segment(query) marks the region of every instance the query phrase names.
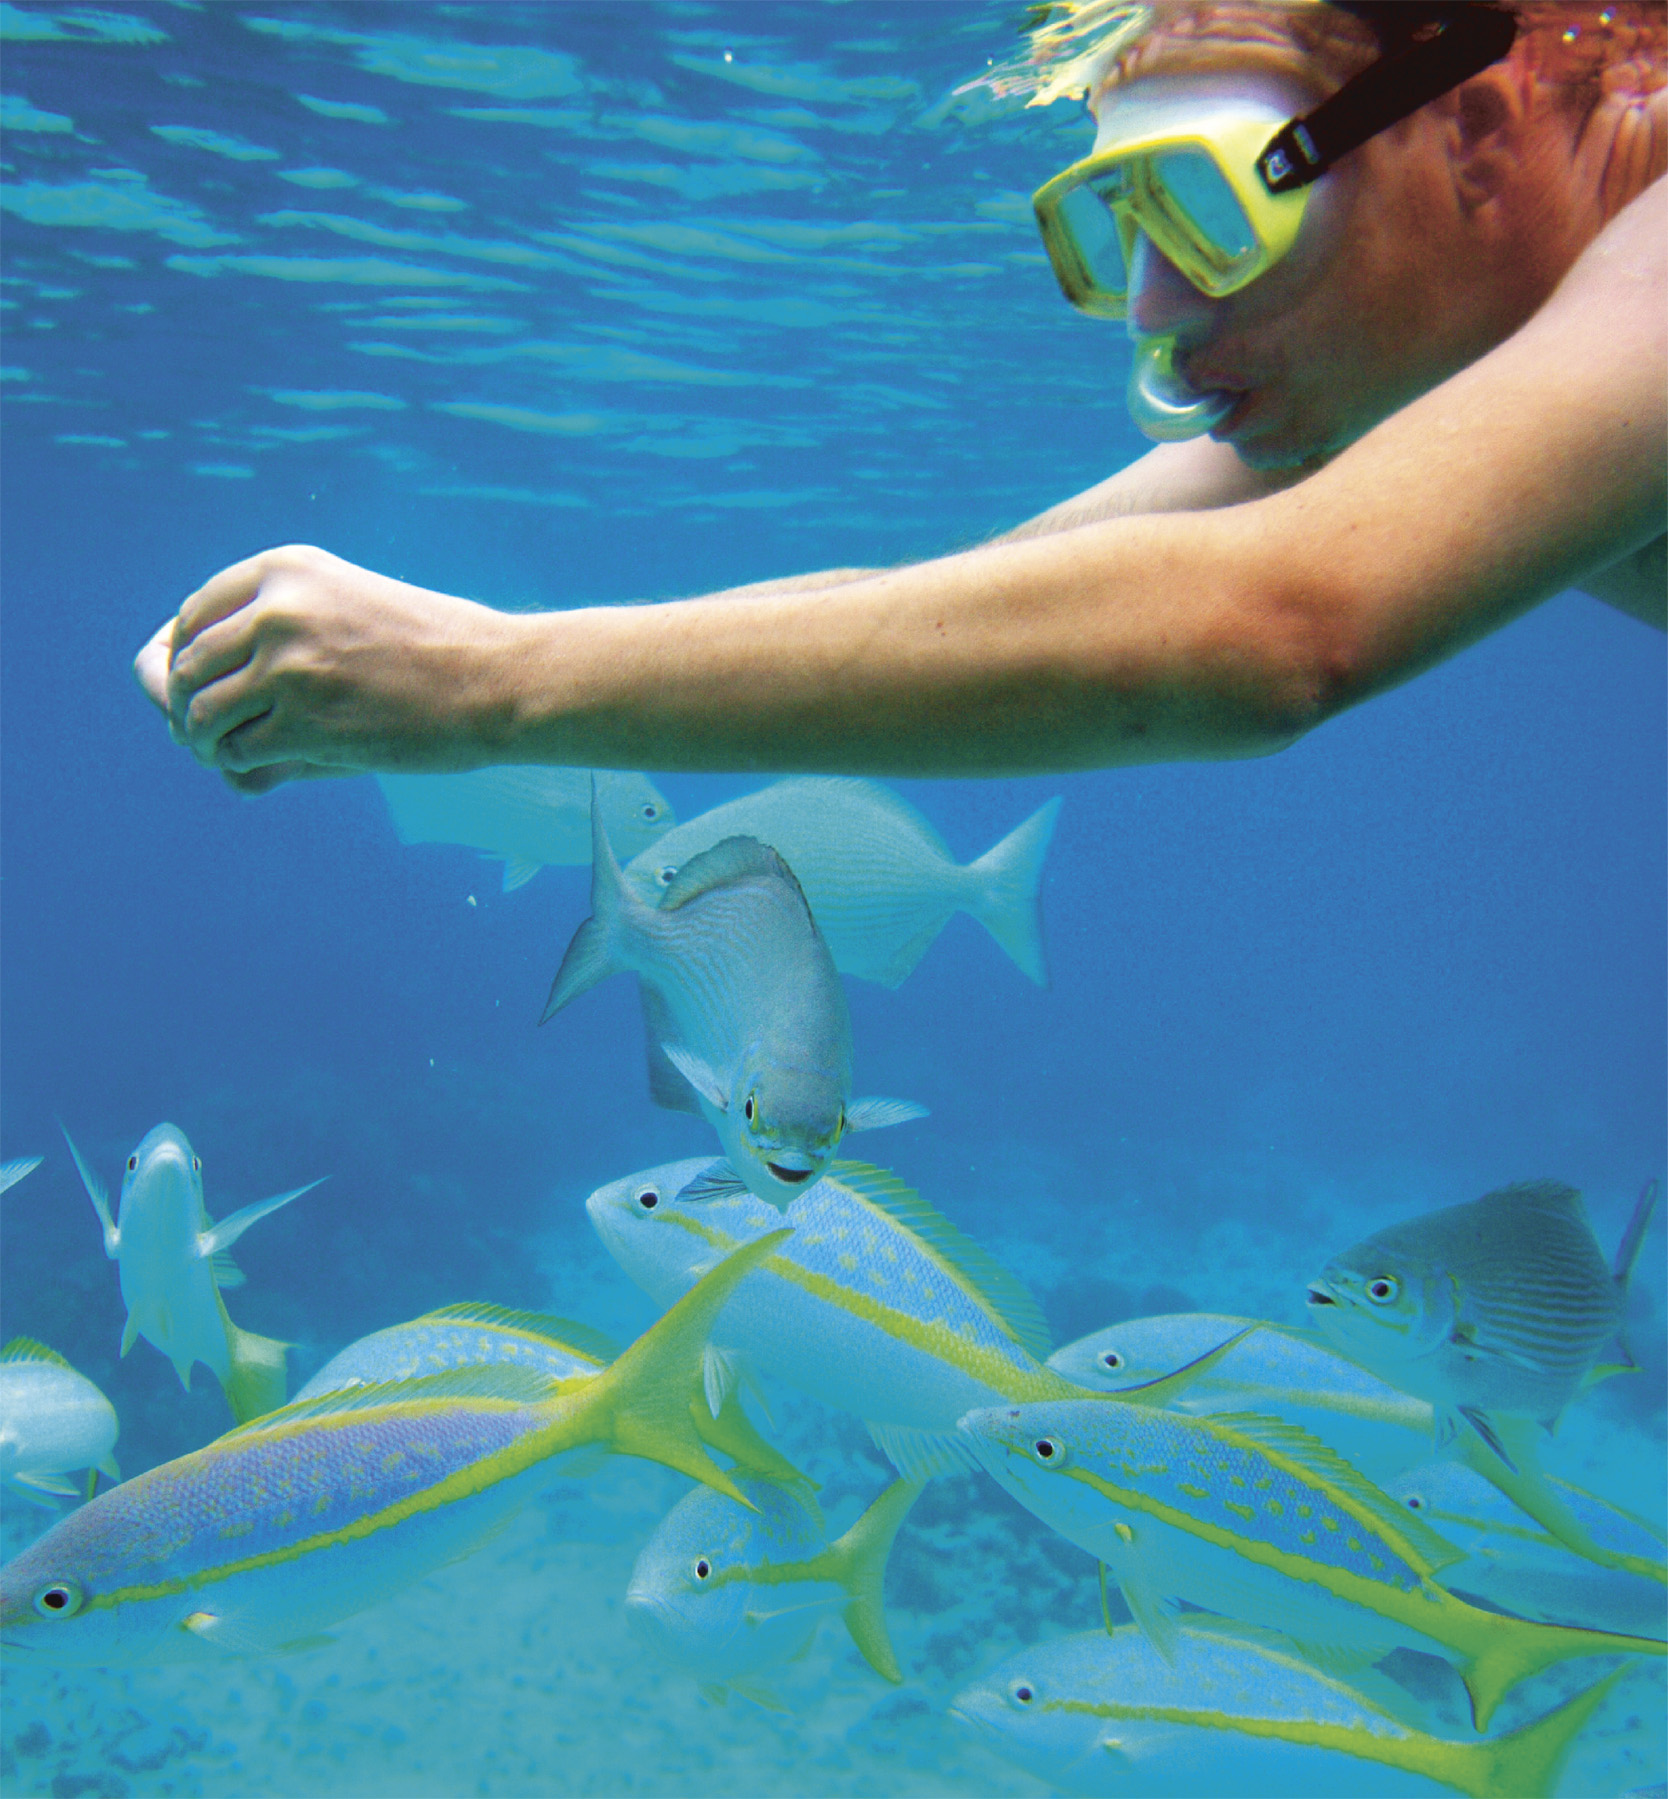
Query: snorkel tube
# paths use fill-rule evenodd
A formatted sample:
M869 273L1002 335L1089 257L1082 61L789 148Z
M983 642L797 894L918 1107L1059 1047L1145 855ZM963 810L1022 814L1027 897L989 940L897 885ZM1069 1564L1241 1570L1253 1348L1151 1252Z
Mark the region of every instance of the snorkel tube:
M1174 369L1175 343L1173 336L1141 337L1135 343L1134 359L1127 390L1127 405L1131 419L1145 436L1159 442L1181 442L1207 433L1224 420L1235 404L1236 395L1218 392L1196 393Z

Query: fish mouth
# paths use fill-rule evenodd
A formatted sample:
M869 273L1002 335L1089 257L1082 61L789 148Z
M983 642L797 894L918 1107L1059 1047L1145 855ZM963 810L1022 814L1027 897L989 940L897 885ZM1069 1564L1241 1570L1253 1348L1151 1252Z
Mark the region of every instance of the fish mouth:
M1308 1286L1306 1303L1311 1307L1337 1307L1339 1302L1325 1286L1320 1283L1312 1283Z
M810 1180L815 1171L810 1168L803 1169L786 1167L775 1162L767 1161L765 1165L768 1171L777 1179L787 1184L798 1185Z

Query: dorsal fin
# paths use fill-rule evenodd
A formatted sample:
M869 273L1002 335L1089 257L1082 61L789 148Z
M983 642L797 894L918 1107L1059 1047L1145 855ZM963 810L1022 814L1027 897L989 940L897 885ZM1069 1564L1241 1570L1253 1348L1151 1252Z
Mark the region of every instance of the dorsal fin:
M591 1326L553 1315L507 1308L481 1302L463 1302L435 1309L423 1316L428 1321L455 1321L512 1330L544 1338L556 1346L602 1365L612 1362L619 1352L618 1347L607 1335Z
M747 878L779 876L786 879L803 905L804 897L796 876L775 850L750 836L736 836L725 839L686 862L661 896L659 911L671 912L701 894Z
M13 1338L0 1348L0 1363L37 1362L52 1364L74 1371L67 1359L58 1352L36 1340L23 1336Z
M836 1161L829 1174L850 1192L870 1203L921 1240L937 1257L950 1264L988 1309L1000 1327L1035 1360L1044 1362L1051 1349L1050 1335L1040 1308L1028 1288L990 1253L958 1229L933 1206L891 1172L855 1161Z
M1251 1414L1221 1413L1204 1420L1213 1430L1220 1428L1275 1453L1328 1486L1370 1516L1386 1533L1413 1551L1425 1564L1420 1572L1432 1572L1465 1558L1463 1552L1438 1534L1402 1504L1380 1490L1326 1444L1302 1428L1279 1419Z
M563 1383L544 1373L513 1364L473 1364L400 1381L370 1383L335 1391L277 1409L232 1430L216 1441L223 1442L245 1435L277 1429L312 1418L380 1408L405 1402L471 1398L488 1398L526 1405L539 1403L563 1389Z
M1581 1192L1565 1183L1551 1180L1523 1182L1485 1194L1476 1204L1506 1207L1516 1210L1535 1210L1587 1223L1587 1214Z

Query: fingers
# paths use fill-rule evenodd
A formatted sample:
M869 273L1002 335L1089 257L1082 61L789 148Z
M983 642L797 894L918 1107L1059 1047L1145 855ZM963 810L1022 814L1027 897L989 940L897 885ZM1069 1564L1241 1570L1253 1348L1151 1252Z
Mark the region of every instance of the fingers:
M222 776L228 785L241 794L250 797L262 795L289 781L328 778L351 778L363 772L357 769L312 764L301 761L286 761L244 770L222 769Z
M269 754L261 757L257 743L245 729L269 717L273 708L270 696L259 692L251 668L247 665L191 694L177 715L180 740L204 766L241 769L283 759L283 746L271 745ZM240 730L246 732L242 738L231 741Z
M190 722L194 703L207 687L248 666L253 656L258 620L246 609L228 619L208 626L184 645L174 649L166 681L167 707L177 740L194 743L196 730Z
M176 620L170 617L153 635L139 651L132 666L136 680L152 703L165 714L169 711L168 682L171 649Z
M219 572L183 602L174 627L173 646L176 655L208 628L242 608L257 594L265 577L272 571L273 552L265 552Z

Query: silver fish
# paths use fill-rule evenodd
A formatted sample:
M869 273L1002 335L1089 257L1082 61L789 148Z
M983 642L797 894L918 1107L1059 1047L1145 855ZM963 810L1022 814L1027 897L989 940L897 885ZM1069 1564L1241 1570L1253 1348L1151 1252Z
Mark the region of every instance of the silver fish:
M1611 1269L1604 1261L1577 1190L1550 1181L1508 1187L1470 1203L1437 1210L1375 1234L1334 1258L1308 1290L1311 1318L1344 1354L1435 1408L1439 1443L1468 1427L1510 1466L1514 1459L1495 1420L1502 1415L1528 1416L1550 1428L1597 1371L1602 1351L1623 1330L1627 1284L1655 1204L1655 1182L1644 1189Z
M180 1129L166 1123L153 1127L127 1161L115 1219L103 1187L65 1131L65 1137L102 1227L106 1255L117 1263L127 1318L120 1346L124 1357L140 1335L168 1357L188 1392L193 1365L203 1361L219 1381L239 1423L284 1404L286 1344L239 1329L228 1316L221 1293L244 1282L228 1251L251 1225L315 1187L318 1182L245 1206L214 1224L205 1209L201 1161Z
M1037 903L1042 869L1062 801L1052 799L976 861L960 866L930 823L903 798L875 781L836 777L795 777L724 804L678 826L627 863L625 879L645 902L656 905L688 860L732 836L752 836L776 850L794 871L838 971L895 988L909 974L957 910L978 919L1027 977L1041 986L1047 980Z
M593 813L592 915L576 931L556 976L541 1023L612 972L637 972L643 994L651 1095L661 1106L703 1113L717 1131L730 1165L711 1182L712 1193L744 1188L780 1210L828 1167L845 1133L922 1117L924 1108L892 1099L851 1099L851 1030L845 994L795 878L776 852L750 838L730 838L688 863L656 908L640 900L624 882L597 811Z
M0 1481L36 1503L52 1506L50 1495L91 1498L98 1471L114 1482L121 1478L112 1452L119 1429L115 1410L103 1393L57 1352L29 1338L16 1337L0 1349ZM68 1471L89 1470L84 1492L63 1478Z
M376 775L402 844L435 842L465 845L504 859L502 887L506 893L520 887L546 865L583 865L590 859L591 772L584 769L512 765L448 774ZM644 851L676 821L672 808L645 774L597 770L596 789L606 831L620 854L631 857Z

